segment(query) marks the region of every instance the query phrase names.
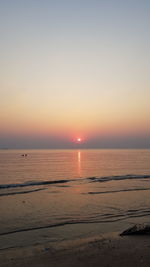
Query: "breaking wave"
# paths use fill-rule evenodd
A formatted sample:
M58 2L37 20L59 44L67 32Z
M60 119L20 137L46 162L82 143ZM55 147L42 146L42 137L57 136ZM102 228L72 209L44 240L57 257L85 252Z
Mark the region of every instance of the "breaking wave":
M65 184L70 182L79 181L99 182L106 183L104 182L123 180L137 180L141 179L141 180L145 179L150 180L150 175L137 175L130 174L126 175L115 176L97 177L79 178L74 179L70 179L54 180L36 181L28 181L23 183L7 184L0 184L0 189L16 188L23 187L37 186L50 185L58 185Z

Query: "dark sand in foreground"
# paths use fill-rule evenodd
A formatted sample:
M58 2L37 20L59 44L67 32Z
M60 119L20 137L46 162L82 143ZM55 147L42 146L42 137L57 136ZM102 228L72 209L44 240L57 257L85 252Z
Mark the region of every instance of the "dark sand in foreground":
M150 267L150 236L130 236L120 237L118 233L115 233L111 235L105 235L95 239L77 241L73 244L72 242L63 243L58 247L52 246L47 244L46 246L37 246L25 248L11 249L0 251L0 266L15 267L27 267L31 266L36 267L54 267L62 267L89 266L116 267L133 266Z

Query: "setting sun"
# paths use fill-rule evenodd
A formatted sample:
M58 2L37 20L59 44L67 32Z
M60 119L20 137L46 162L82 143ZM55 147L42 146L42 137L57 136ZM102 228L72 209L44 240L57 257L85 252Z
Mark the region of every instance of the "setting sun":
M73 142L77 144L80 144L84 142L84 139L80 137L77 137L73 139Z

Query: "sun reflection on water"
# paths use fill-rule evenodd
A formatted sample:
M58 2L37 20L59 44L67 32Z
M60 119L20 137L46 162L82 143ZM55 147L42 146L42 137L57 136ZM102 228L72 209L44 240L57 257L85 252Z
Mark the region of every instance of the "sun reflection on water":
M79 151L77 152L78 164L78 172L80 178L81 172L81 151Z

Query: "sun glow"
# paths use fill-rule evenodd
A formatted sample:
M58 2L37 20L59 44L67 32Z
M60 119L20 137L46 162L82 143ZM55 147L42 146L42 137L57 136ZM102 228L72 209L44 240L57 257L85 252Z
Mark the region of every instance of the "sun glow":
M80 137L75 137L73 140L74 143L78 144L82 144L84 141L84 139Z

